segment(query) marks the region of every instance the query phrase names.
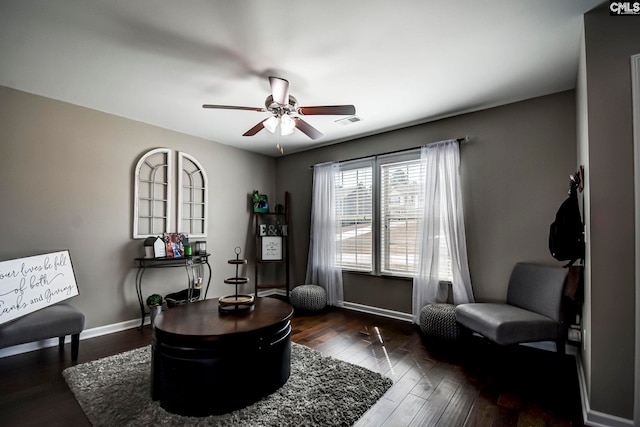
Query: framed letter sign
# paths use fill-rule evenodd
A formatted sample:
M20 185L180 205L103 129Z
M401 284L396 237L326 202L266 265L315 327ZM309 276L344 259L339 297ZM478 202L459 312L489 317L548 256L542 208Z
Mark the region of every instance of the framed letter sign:
M75 296L79 293L68 250L0 262L0 324L1 324Z
M262 260L283 260L282 245L282 237L278 236L262 236Z

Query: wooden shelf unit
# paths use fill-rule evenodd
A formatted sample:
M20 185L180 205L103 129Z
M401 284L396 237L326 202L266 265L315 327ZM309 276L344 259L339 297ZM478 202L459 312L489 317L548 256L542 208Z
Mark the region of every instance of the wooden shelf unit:
M288 224L289 216L289 193L285 191L284 208L284 212L280 213L276 212L254 212L255 236L256 242L254 272L254 280L255 296L257 297L260 289L285 289L287 298L289 297L290 283ZM275 271L271 272L279 278L284 268L284 282L270 283L260 283L261 278L260 275L265 265L276 265ZM266 226L266 231L261 231L262 226Z

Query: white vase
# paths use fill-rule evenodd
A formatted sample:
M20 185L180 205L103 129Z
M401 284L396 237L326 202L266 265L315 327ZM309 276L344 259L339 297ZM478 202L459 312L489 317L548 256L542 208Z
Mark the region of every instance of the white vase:
M153 246L146 246L144 247L145 251L145 258L151 259L149 258L154 258L154 250Z
M162 306L152 306L154 307L150 307L150 322L152 326L154 325L156 316L162 312Z

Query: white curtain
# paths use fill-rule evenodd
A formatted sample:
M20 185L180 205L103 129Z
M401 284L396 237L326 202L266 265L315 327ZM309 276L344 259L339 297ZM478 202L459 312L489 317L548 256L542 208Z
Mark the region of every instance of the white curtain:
M424 200L422 220L418 229L416 246L419 268L413 280L413 321L418 324L421 309L428 303L446 302L448 294L448 287L439 281L439 238L441 226L450 252L451 259L453 298L454 304L474 302L468 265L459 172L460 159L458 142L454 139L424 146L421 150L421 168L424 174L423 187Z
M343 300L342 270L336 266L336 232L337 228L335 202L335 177L339 170L339 163L325 163L314 166L309 255L305 282L322 286L327 292L327 303L334 306L342 304Z

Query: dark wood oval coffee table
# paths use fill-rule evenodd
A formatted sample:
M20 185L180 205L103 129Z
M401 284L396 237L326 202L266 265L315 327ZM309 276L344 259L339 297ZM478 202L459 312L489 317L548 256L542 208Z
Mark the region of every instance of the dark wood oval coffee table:
M232 313L219 313L217 298L172 307L156 317L152 345L151 388L152 399L160 401L160 406L170 412L182 415L201 416L226 413L249 405L280 388L288 379L290 374L291 352L290 336L291 332L290 319L294 311L290 304L274 298L256 298L254 309Z

